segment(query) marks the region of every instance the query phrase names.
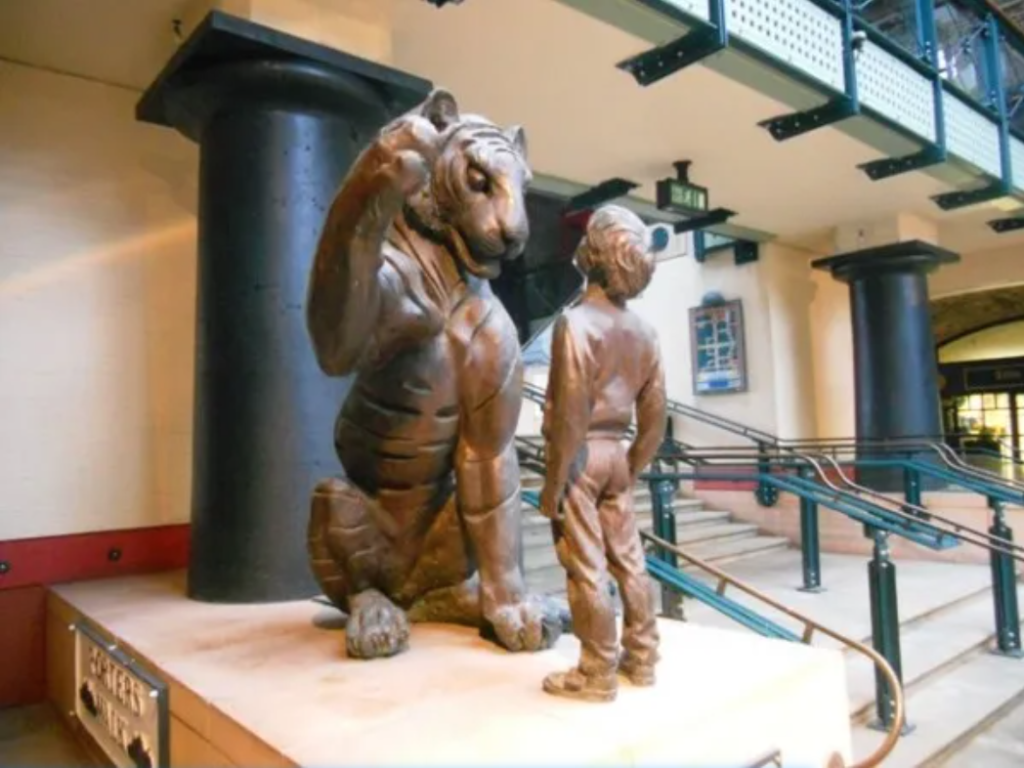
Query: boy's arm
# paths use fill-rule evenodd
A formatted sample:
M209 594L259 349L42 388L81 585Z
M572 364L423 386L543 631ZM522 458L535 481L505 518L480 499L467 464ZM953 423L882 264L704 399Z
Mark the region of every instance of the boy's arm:
M637 427L636 436L629 450L628 457L631 477L635 479L653 459L664 437L667 417L667 402L664 371L656 340L654 360L651 372L639 393L636 405Z
M590 395L589 357L586 350L581 347L571 331L568 318L564 315L556 322L552 337L551 366L546 398L543 432L545 440L546 475L541 511L548 517L554 516L569 479L571 467L585 440L591 414Z

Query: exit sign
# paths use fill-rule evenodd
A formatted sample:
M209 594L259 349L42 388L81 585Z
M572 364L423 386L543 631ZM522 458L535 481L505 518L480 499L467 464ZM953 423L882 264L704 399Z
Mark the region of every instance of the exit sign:
M660 210L669 211L685 215L690 215L707 212L709 205L709 196L706 188L681 180L668 178L659 181L656 186L657 206Z

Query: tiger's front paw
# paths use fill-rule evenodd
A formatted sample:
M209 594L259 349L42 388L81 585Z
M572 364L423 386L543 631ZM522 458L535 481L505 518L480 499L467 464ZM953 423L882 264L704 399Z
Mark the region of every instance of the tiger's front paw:
M561 635L563 624L559 616L553 614L542 601L528 597L520 601L497 605L492 609L485 612L485 619L493 631L494 637L500 645L512 652L544 650L551 647Z

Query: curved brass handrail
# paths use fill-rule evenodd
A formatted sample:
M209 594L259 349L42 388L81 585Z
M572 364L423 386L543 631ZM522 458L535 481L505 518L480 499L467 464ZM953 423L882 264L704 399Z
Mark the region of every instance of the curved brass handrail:
M718 579L717 591L719 595L724 595L727 587L732 586L803 624L802 642L809 645L815 633L823 634L870 659L885 679L893 696L893 724L882 743L874 752L862 761L854 763L850 768L871 768L880 764L894 749L904 724L904 694L899 679L885 658L872 648L856 640L849 638L782 604L755 588L731 576L714 566L686 552L679 547L651 533L640 530L641 537L670 552Z
M746 765L742 768L764 768L764 766L771 764L777 766L781 766L782 754L781 750L777 748L773 748L762 754Z

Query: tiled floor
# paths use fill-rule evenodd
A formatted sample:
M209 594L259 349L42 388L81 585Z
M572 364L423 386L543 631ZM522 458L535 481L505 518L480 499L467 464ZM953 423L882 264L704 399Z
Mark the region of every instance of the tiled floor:
M0 765L21 768L77 768L91 765L86 756L58 716L48 704L4 709L0 710Z

